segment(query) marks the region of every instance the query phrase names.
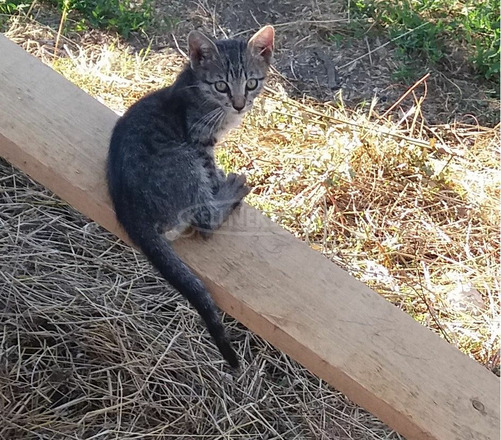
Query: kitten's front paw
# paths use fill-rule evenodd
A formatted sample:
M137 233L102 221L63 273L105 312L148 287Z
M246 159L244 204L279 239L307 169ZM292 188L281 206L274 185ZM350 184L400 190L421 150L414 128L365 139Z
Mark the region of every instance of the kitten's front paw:
M237 207L241 202L246 195L248 195L251 190L246 184L246 179L245 175L239 175L234 173L230 173L227 177L224 187L226 195L227 195L229 200L234 200L233 207Z

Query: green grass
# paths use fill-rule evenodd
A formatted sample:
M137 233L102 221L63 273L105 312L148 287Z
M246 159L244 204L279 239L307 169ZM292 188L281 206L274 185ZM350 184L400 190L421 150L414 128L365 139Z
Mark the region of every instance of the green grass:
M96 28L114 30L127 39L131 32L138 32L148 27L152 21L152 10L150 0L146 0L132 7L131 3L118 0L46 0L46 2L55 6L65 15L72 14L71 27L72 30L80 31L89 28ZM0 14L11 15L17 13L26 13L34 1L12 0L0 0Z
M85 27L89 25L95 28L114 29L120 34L127 38L131 32L139 31L146 27L152 20L151 7L150 2L144 2L139 6L135 7L131 7L129 3L118 0L70 0L70 9L80 12L84 18L80 22L80 27ZM61 7L62 0L57 0L58 6Z
M5 15L12 15L18 12L22 12L29 8L32 2L27 2L20 0L0 0L0 14Z
M433 65L442 61L454 51L459 50L466 53L466 57L478 74L487 79L498 79L500 71L500 29L500 0L401 0L390 2L379 0L356 0L350 3L350 11L354 16L367 18L374 21L376 30L385 32L389 38L394 39L403 56L413 59L417 56L422 58L428 63ZM411 29L416 30L403 37L399 37Z

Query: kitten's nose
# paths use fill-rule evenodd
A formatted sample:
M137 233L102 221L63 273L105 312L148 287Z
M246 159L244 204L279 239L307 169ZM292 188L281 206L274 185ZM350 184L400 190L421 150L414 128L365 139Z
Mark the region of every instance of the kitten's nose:
M234 96L232 100L232 104L235 110L240 111L245 107L245 97L243 96Z

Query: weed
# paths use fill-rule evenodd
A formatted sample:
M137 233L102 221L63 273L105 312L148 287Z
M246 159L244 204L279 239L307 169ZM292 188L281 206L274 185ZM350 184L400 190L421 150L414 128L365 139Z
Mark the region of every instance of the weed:
M416 59L411 56L401 47L397 47L395 54L395 58L399 63L392 72L391 76L393 80L404 83L410 85L414 83L418 77L421 77L424 73L427 67L422 63L416 62Z
M151 11L151 6L149 2L143 2L140 6L132 7L127 3L119 0L70 0L70 9L80 12L84 18L80 25L86 25L86 21L92 27L113 29L126 38L133 32L141 30L149 24L152 18ZM57 0L58 6L61 7L62 1Z
M396 2L387 2L380 0L357 0L350 4L351 12L356 16L373 19L379 30L383 29L391 40L412 29L416 30L395 41L396 45L411 58L419 57L431 64L435 64L443 60L451 51L452 47L467 51L467 57L477 72L487 79L497 79L499 75L500 39L500 0L483 0L479 1L467 0L400 0Z
M152 23L152 9L150 0L146 0L136 6L131 6L128 2L124 2L120 0L46 0L51 4L55 6L61 11L64 16L74 11L78 13L80 17L75 23L73 29L77 31L85 30L90 27L114 30L126 38L133 32L141 31ZM0 13L8 15L25 12L33 5L33 0L0 0Z
M478 71L482 73L486 78L499 77L500 69L500 0L490 0L492 1L480 3L476 8L472 8L466 11L468 19L463 21L465 37L470 45L475 48L472 60Z
M21 12L30 7L31 2L27 2L22 0L0 0L0 14L11 15L16 13Z

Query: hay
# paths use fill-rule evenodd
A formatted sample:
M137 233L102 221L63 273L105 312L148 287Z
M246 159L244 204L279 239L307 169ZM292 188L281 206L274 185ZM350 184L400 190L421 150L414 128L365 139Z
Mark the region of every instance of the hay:
M154 273L143 257L20 173L2 161L0 165L1 198L0 227L0 439L61 439L65 438L108 439L162 438L247 439L396 439L401 438L319 379L232 320L226 322L244 364L238 376L230 374L200 322L198 315Z

